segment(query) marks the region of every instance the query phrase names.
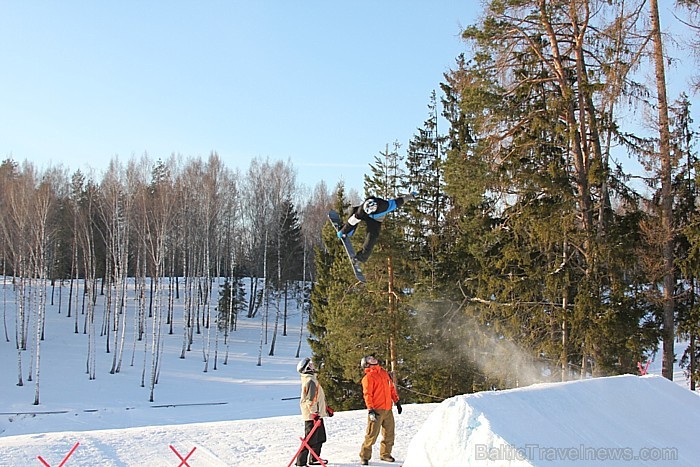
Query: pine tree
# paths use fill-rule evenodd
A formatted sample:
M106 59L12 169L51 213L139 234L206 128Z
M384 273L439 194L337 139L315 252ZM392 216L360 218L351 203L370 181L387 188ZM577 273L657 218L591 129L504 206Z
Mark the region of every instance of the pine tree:
M436 289L438 258L441 254L441 249L446 245L442 233L446 217L447 197L445 193L444 171L443 166L446 138L438 133L438 105L435 90L430 97L428 118L409 143L406 159L409 189L416 190L419 194L418 198L406 208L406 232L409 249L417 281L428 285L431 290Z
M442 115L449 124L447 135L437 133L438 112L435 93L430 97L429 117L410 143L407 153L407 167L410 184L420 192L417 202L408 206L406 224L407 250L412 252L407 262L415 273L411 296L404 298L410 307L407 323L411 346L403 356L406 392L410 400L428 402L483 388L494 386L476 367L472 350L476 348L474 328L475 323L460 305L463 298L453 284L457 272L470 265L469 254L460 243L460 239L471 239L469 235L460 236L459 232L465 227L462 223L471 218L446 194L445 154L465 154L474 143L463 112L459 106L459 98L448 75L448 82L440 86L445 95L441 100L443 107Z
M387 260L388 256L399 257L396 253L405 251L404 230L405 220L407 215L406 206L387 215L382 223L381 234L370 258L363 267L363 271L368 279L386 287ZM396 142L392 151L386 150L375 157L375 163L370 165L370 173L365 175L364 188L366 196L374 195L387 199L397 198L407 185L402 156L398 152L400 145ZM351 239L355 245L356 250L362 243L365 233L365 226L362 222ZM395 266L397 270L401 270L404 266L396 262Z
M247 304L244 287L241 279L236 276L231 279L228 277L220 287L219 294L219 299L217 305L218 317L217 322L220 330L225 332L227 336L229 331L233 331L240 312L246 309Z
M698 189L698 170L700 163L695 147L696 134L692 129L693 120L690 114L690 102L684 94L672 109L672 130L671 135L675 157L679 163L679 171L674 177L674 198L678 201L674 210L676 253L678 257L680 284L677 294L676 305L678 320L678 332L689 344L680 359L681 366L685 368L693 391L700 378L700 370L697 364L700 353L700 284L698 279L700 275L700 259L698 255L698 222L700 215L696 202Z
M296 209L290 198L286 198L282 203L279 210L276 234L267 239L270 243L269 250L276 252L268 256L268 269L271 273L270 282L278 289L283 289L289 281L302 280L303 256L303 249L300 220Z
M361 290L352 289L355 283L347 257L343 247L337 239L335 229L327 222L322 231L324 248L316 247L315 252L316 279L311 292L311 305L308 324L309 334L309 343L314 359L323 369L319 375L319 379L325 390L330 405L340 409L356 409L362 407L362 397L359 385L359 362L363 354L364 325L368 324L364 318L354 322L348 317L355 315L359 300L365 293ZM336 192L336 200L334 209L342 213L349 204L345 196L344 185L340 184Z
M630 355L628 339L634 339L650 312L645 306L626 307L630 300L615 301L629 283L622 269L611 268L608 260L618 255L618 240L628 233L617 227L634 217L615 216L610 207L608 187L620 182L610 178L601 142L598 89L604 89L605 68L588 58L606 39L589 27L586 5L543 4L535 1L514 3L511 10L504 10L501 2L489 2L483 22L465 31L465 37L477 48L474 60L460 65L451 75L451 87L458 91L460 109L467 122L459 127L473 129L480 136L473 149L461 144L449 151L446 173L448 189L460 218L460 237L456 251L464 251L464 265L455 267L455 279L462 285L463 298L475 305L468 308L478 323L499 337L513 339L544 367L560 366L562 378L567 378L569 365L581 366L580 371L601 374L629 369L638 355ZM574 44L566 56L562 53L566 44ZM620 339L610 340L616 332Z

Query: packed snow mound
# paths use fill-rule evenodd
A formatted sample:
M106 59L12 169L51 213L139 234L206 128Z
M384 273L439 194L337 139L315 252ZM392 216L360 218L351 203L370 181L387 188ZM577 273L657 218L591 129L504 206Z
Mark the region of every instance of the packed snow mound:
M700 430L700 396L664 378L657 376L641 377L626 375L560 383L544 384L504 391L493 391L453 397L440 403L409 443L404 467L455 466L475 465L486 466L618 465L653 466L694 466L700 458L700 445L697 441L697 434Z

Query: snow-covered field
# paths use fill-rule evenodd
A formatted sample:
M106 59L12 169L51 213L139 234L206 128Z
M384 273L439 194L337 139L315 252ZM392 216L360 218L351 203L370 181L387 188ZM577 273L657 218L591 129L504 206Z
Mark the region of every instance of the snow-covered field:
M86 373L87 335L81 334L73 334L74 321L55 305L48 308L45 340L41 347L41 404L34 407L34 383L26 380L30 351L24 354L25 386L17 387L17 353L14 342L14 310L9 302L3 310L7 320L9 343L0 327L0 466L287 466L299 445L303 427L298 407L299 379L295 369L301 317L296 308L290 313L287 336L278 335L275 356L268 356L273 320L269 322L267 344L263 344L262 365L257 365L261 336L261 315L253 319L242 318L230 341L228 365L222 364L226 349L220 340L218 360L214 371L213 349L208 371L204 373L204 335L197 336L192 350L181 360L182 330L166 336L160 381L155 390L155 402L148 403L149 389L140 386L145 351L139 342L131 365L133 340L127 337L127 351L121 373L109 374L113 355L105 353L105 337L97 337L97 379L90 381ZM411 467L479 465L560 465L593 466L614 465L685 466L697 465L700 449L695 439L700 429L700 398L681 385L657 377L626 376L557 384L544 384L513 390L454 397L440 404L405 405L403 414L397 416L396 464ZM356 466L366 423L366 411L346 411L326 420L328 436L322 455L336 466ZM371 465L388 467L393 464L378 461L378 442ZM309 355L305 329L301 356ZM176 305L176 323L180 323L182 307ZM623 456L619 462L608 456Z
M9 342L0 326L0 466L40 466L39 455L51 466L59 465L75 444L80 443L66 462L65 466L177 466L185 457L190 466L226 465L267 466L287 465L299 446L303 428L298 402L300 383L296 368L301 316L293 300L288 315L287 335L283 336L280 320L274 357L269 356L275 309L272 305L262 352L262 365L257 365L260 348L263 310L254 319L240 318L237 330L230 335L227 365L223 364L226 348L220 336L216 369L213 360L213 341L208 371L204 372L204 335L195 335L193 348L182 360L182 304L176 304L174 335L165 335L162 368L153 403L149 403L148 374L151 366L146 367L146 387L140 387L145 356L143 342L138 342L131 367L133 340L130 336L134 311L129 309L127 347L120 374L109 374L113 355L105 352L106 337L97 337L97 378L91 381L86 373L87 336L82 333L84 316L79 316L80 334L74 334L74 317L66 317L67 290L63 290L62 314L58 314L57 291L54 306L48 306L45 340L41 345L40 406L34 406L34 382L26 380L31 351L23 352L24 386L17 387L17 353L14 340L14 304L5 303ZM324 446L323 457L334 461L334 465L356 465L366 425L366 411L337 412L326 424L329 440ZM437 404L421 406L408 406L397 420L397 442L393 451L397 459L403 459L410 438ZM304 325L301 356L310 355ZM97 306L97 330L101 327L102 308ZM150 346L146 356L150 363ZM0 293L0 308L4 299ZM196 447L188 459L187 454Z
M284 416L258 419L157 426L134 428L77 432L74 431L16 436L0 439L0 466L40 465L35 458L40 455L51 465L58 465L76 443L80 443L66 465L73 466L178 466L181 460L171 446L184 458L194 449L188 461L190 466L286 466L298 448L303 429L299 416ZM358 452L364 436L365 414L357 411L339 413L327 421L326 426L329 439L322 451L323 457L333 461L333 466L352 466L358 464ZM397 459L404 458L409 440L433 408L426 406L414 407L408 406L406 412L397 418L397 443L393 452ZM372 464L390 466L390 463L378 461Z

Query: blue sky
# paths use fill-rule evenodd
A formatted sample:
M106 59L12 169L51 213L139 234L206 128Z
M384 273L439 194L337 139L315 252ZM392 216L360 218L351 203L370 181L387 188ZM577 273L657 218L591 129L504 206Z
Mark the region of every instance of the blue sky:
M427 118L429 96L466 46L458 37L463 27L475 22L480 11L478 0L245 0L125 0L121 1L65 0L0 0L0 159L29 160L41 168L61 164L71 170L94 168L99 173L115 155L122 161L148 153L153 160L174 154L205 158L215 150L229 167L245 171L254 157L292 162L298 173L298 182L311 188L322 179L331 187L341 180L362 192L363 176L378 153L398 140L403 154L410 138ZM687 70L695 65L686 59L668 70L671 100L687 87ZM666 29L678 26L669 3L662 3L662 26ZM639 164L622 155L623 163L637 168ZM677 50L670 52L678 58L686 53Z
M115 155L122 161L148 153L151 158L166 158L173 153L204 158L216 150L227 166L245 171L254 157L291 161L298 171L298 181L312 188L322 178L331 187L340 180L358 189L375 156L396 140L405 146L428 115L427 105L431 91L439 88L442 77L465 47L459 38L460 29L476 20L478 2L440 0L324 1L262 0L234 1L0 1L0 159L29 160L41 168L61 164L72 170L92 168L100 172Z

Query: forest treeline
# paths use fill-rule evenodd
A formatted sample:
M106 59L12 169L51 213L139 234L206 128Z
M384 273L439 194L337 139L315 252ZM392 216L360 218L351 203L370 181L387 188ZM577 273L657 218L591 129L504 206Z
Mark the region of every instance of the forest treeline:
M136 339L149 347L150 363L144 365L143 385L151 384L151 396L158 380L163 333L183 332L182 359L191 347L193 336L213 328L213 322L225 333L233 330L239 313L253 319L273 288L287 297L289 288L313 277L312 248L321 241L320 232L331 199L324 182L320 181L307 201L303 199L303 188L296 185L296 171L290 163L254 159L245 174L227 168L215 153L204 160L177 156L155 161L146 156L123 163L114 158L99 179L58 166L40 172L33 164L6 159L0 166L0 200L2 276L13 285L3 289L16 302L15 339L18 352L18 385L23 385L25 377L36 385L35 403L39 403L40 345L43 338L48 289L58 281L69 288L67 315L75 320L74 330L88 335L86 371L90 379L96 378L95 358L97 336L106 336L106 351L113 354L112 374L120 371L126 347L127 302L135 293L139 326ZM183 301L185 317L176 321L173 312L175 299ZM274 355L274 343L281 314L278 309L270 354ZM243 277L260 278L249 282L249 290L241 290ZM227 279L221 291L211 289L219 278ZM215 339L208 331L205 335L207 350ZM97 310L98 296L104 296L104 309ZM5 316L5 338L10 339ZM29 348L28 363L21 360Z
M169 286L188 291L186 314L207 306L213 277L228 277L228 295L238 277L264 278L261 287L283 293L293 282L310 281L309 332L314 356L322 366L320 378L334 407L358 408L359 358L373 352L391 367L406 401L431 401L470 391L638 371L638 364L654 357L663 360L663 375L672 379L674 359L679 358L694 382L697 378L699 316L697 278L700 269L696 140L688 94L694 91L692 84L676 96L668 95L674 67L667 50L685 37L687 50L697 51L699 1L675 2L687 18L686 30L676 35L663 31L656 0L563 0L487 0L478 22L463 29L466 48L428 100L426 119L406 145L396 142L379 151L364 180L364 193L390 198L415 189L419 198L388 217L374 253L364 268L367 285L356 285L348 262L325 215L328 207L343 212L359 198L340 183L331 190L322 182L310 193L300 193L292 163L254 160L244 173L226 167L215 153L206 160L188 159L113 161L100 180L56 168L40 172L30 164L6 160L0 168L3 272L14 277L19 287L61 279L79 282L83 298L107 283L114 345L118 346L119 314L126 277L136 277L146 296ZM251 289L245 306L226 300L230 313L186 316L184 336L193 325L210 326L210 315L228 330L237 311L253 316L260 291ZM25 345L31 315L18 306L18 347ZM44 296L31 297L37 309L33 331L40 342ZM689 344L683 355L673 354L677 338ZM362 242L362 226L351 241ZM157 378L158 366L153 363L151 380Z
M360 407L358 362L366 353L374 353L392 369L406 400L430 401L476 390L511 387L534 382L639 372L638 362L662 361L662 374L672 380L675 358L687 369L693 389L697 379L699 242L697 133L687 95L696 90L691 83L680 83L668 52L682 40L684 54L698 51L697 1L677 2L676 14L686 14L685 28L674 35L661 29L657 1L527 0L487 0L478 22L463 29L467 51L459 57L428 104L428 116L400 156L394 149L378 157L365 181L365 192L392 197L410 188L419 191L419 199L385 222L379 245L364 270L368 280L366 290L355 286L337 248L319 252L311 318L312 348L324 365L320 378L337 407ZM335 209L343 210L350 203L341 187L336 194ZM678 355L673 354L676 339L686 343ZM323 238L332 245L332 229L326 227ZM670 87L687 91L670 96Z

